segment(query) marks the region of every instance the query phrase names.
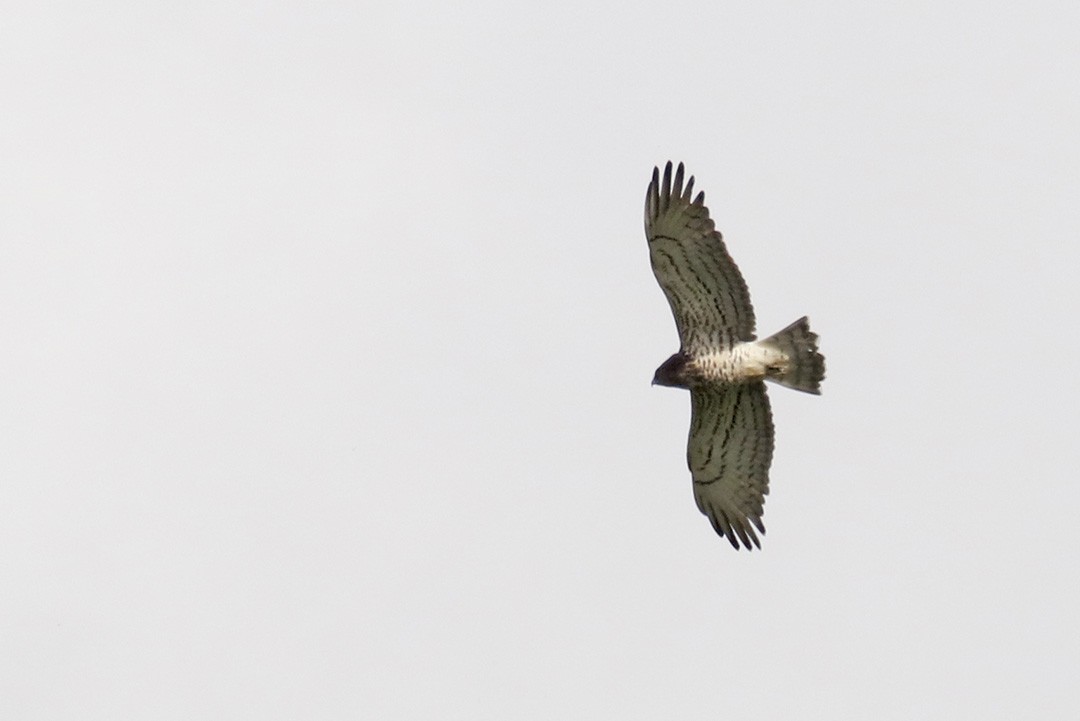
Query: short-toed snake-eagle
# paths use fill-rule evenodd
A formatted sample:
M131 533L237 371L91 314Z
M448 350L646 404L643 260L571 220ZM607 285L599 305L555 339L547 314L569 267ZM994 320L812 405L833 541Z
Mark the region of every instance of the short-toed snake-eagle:
M817 338L804 317L767 339L755 340L755 319L747 286L704 205L704 193L693 196L693 176L684 183L684 167L680 163L672 178L672 164L668 161L662 177L655 167L645 201L645 228L653 271L672 308L681 348L658 368L652 383L689 389L692 409L687 455L697 507L708 517L717 533L726 537L735 548L761 546L756 532L766 532L762 522L764 497L768 492L768 474L773 452L774 430L764 380L818 395L824 375L824 360L817 348Z

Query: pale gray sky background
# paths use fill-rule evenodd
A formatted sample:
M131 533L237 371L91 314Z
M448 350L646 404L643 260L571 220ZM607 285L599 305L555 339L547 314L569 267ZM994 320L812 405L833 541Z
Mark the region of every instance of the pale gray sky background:
M1075 3L506 3L14 3L0 18L0 711L3 719L1066 719L1080 716L1080 331L1080 10ZM677 348L674 323L648 266L641 207L653 164L685 160L749 282L763 333L809 313L829 365L822 398L772 389L777 438L763 552L735 553L695 509L684 454L689 411L685 393L648 385L655 367Z

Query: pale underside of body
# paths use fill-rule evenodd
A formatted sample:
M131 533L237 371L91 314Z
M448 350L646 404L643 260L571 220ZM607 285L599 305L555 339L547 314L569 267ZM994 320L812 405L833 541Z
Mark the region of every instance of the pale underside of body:
M774 375L782 374L790 364L789 359L779 350L752 342L739 344L729 349L722 349L694 356L680 352L674 355L659 368L654 378L654 384L683 388L734 385L765 380L770 373Z
M719 350L693 357L688 364L688 374L699 379L705 383L732 384L765 380L768 375L783 375L790 366L790 359L777 348L753 342L739 344L727 350Z

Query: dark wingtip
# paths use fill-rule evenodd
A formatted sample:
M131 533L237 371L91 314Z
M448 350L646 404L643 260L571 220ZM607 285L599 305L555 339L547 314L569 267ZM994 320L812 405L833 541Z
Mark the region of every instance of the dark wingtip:
M749 519L754 525L761 534L765 535L766 531L763 522L759 516L749 516Z
M671 196L672 161L668 161L665 166L662 183L660 190L661 203L661 207L665 209L668 207Z
M648 231L650 220L657 212L659 208L659 168L654 167L652 174L651 181L646 191L645 217L646 231Z
M749 550L753 550L753 545L750 540L753 536L752 532L748 533L748 529L740 522L736 522L733 527L745 547Z
M765 529L760 517L749 515L746 518L752 526L737 518L734 521L722 512L709 512L707 515L716 533L730 543L734 549L739 550L743 548L749 551L756 549L761 550L761 543L754 527L764 536Z
M662 208L666 208L672 199L684 199L695 204L704 204L704 192L699 192L695 199L693 195L694 175L687 178L684 163L680 162L676 165L670 160L665 163L661 182L659 166L654 166L652 183L657 189L657 197Z

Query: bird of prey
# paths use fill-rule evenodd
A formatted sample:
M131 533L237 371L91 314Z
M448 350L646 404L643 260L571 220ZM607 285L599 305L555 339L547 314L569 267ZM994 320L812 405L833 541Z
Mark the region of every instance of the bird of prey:
M824 376L824 359L817 349L817 339L805 316L769 338L755 340L755 319L746 282L730 256L704 202L704 193L693 196L694 177L684 182L684 166L680 163L672 178L672 163L668 161L662 177L655 167L645 200L644 223L654 275L671 305L680 341L680 349L657 369L652 383L690 390L692 410L687 455L697 507L709 518L715 531L736 547L761 548L756 531L765 534L762 518L774 440L774 429L764 380L817 395Z

